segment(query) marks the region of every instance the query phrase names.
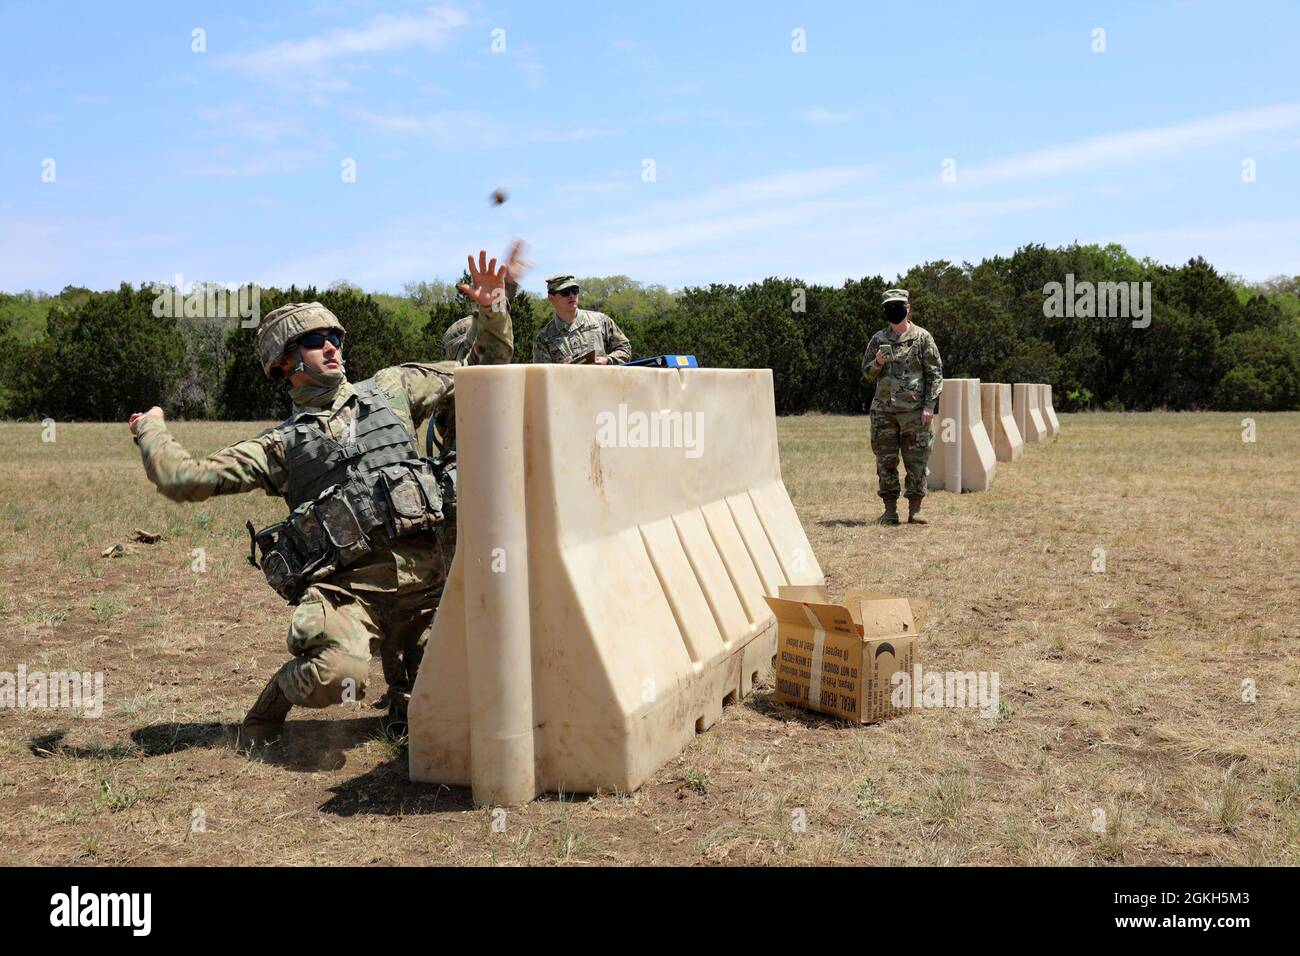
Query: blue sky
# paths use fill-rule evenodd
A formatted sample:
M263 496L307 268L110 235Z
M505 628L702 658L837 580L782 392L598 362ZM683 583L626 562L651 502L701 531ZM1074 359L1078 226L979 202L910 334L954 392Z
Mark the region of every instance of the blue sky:
M531 289L549 272L626 275L671 286L781 275L837 284L849 277L893 274L925 259L975 260L1031 242L1121 241L1134 253L1177 264L1196 254L1250 279L1300 271L1300 3L505 3L49 4L0 5L0 290L167 280L323 284L344 278L373 290L398 291L406 280L456 277L470 249L502 250L514 234L532 243ZM205 30L206 52L193 52L193 29ZM497 186L510 194L499 208L487 200ZM356 162L355 182L343 182L344 161ZM1095 29L1104 29L1105 52L1093 52ZM1243 182L1243 161L1254 160L1254 182Z

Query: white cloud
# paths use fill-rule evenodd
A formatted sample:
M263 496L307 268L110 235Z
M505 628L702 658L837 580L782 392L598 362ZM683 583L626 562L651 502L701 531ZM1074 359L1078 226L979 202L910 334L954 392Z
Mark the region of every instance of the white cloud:
M347 84L336 78L324 78L325 67L331 62L370 54L394 52L409 49L442 49L456 30L468 24L470 16L463 10L453 6L431 7L418 14L380 14L363 26L338 28L318 36L278 42L246 52L226 54L217 58L218 63L237 69L262 79L284 81L292 86L298 80L310 78L314 86L323 81L331 88L343 88Z
M132 223L98 218L42 217L38 220L24 220L0 208L0 289L42 289L54 292L68 284L84 284L93 288L115 289L121 281L140 282L152 277L168 274L167 265L176 260L176 250L187 238L174 232L155 231L135 232Z
M499 146L521 143L568 142L592 139L604 135L602 130L591 127L521 129L500 115L476 110L445 110L421 114L395 111L379 112L363 109L351 109L348 115L379 130L426 139L443 146Z
M187 173L195 176L225 178L251 177L292 173L298 172L308 165L314 156L305 152L274 149L249 158L221 160L206 160L192 164L185 169Z
M1289 242L1293 243L1300 239L1300 219L1283 220L1246 220L1214 224L1203 223L1132 232L1110 237L1104 241L1118 242L1126 246L1143 246L1156 245L1185 247L1190 255L1198 254L1196 249L1213 245L1234 246Z
M837 283L847 276L897 272L926 259L980 258L1032 240L1055 244L1106 230L1095 241L1124 243L1133 253L1175 263L1199 253L1219 267L1253 278L1294 271L1300 218L1215 220L1208 211L1195 223L1176 225L1173 211L1152 221L1150 209L1112 201L1105 220L1090 214L1116 187L1102 178L1076 185L1074 174L1172 157L1206 146L1255 137L1300 126L1300 103L1214 115L1185 123L1090 137L962 167L958 184L941 184L935 173L887 178L881 168L860 163L746 176L742 162L733 167L734 179L690 192L676 188L690 174L660 166L658 183L641 183L639 167L604 169L584 182L554 181L530 161L515 172L536 178L527 190L516 175L501 178L517 197L493 224L516 230L534 243L539 275L562 267L583 274L624 273L649 282L745 281L773 274ZM369 288L398 289L404 280L457 273L468 243L493 242L480 219L431 213L425 221L378 222L358 235L348 227L303 237L295 248L259 255L258 264L286 255L266 281L326 283L342 275ZM0 287L62 284L139 275L169 275L180 244L202 242L199 236L132 235L129 223L45 223L37 215L17 224L0 214ZM350 109L341 115L364 128L393 135L378 148L416 151L420 142L488 147L596 134L600 131L520 130L493 112L466 110L419 113ZM274 150L251 153L236 143L205 152L196 171L210 175L245 176L289 170L323 160L328 144L287 145L319 153ZM252 143L273 142L276 126L240 106L213 107L203 118L238 131ZM205 247L200 265L246 259L248 253ZM114 254L99 257L101 242Z
M405 281L430 279L441 276L451 279L459 276L469 245L457 235L459 226L440 222L435 216L422 221L411 219L385 223L351 236L345 242L324 248L300 251L291 258L272 264L266 273L265 283L278 286L315 284L322 287L341 276L369 290L397 291ZM492 248L506 248L504 239ZM474 242L482 242L486 237L475 236Z
M1300 102L1214 115L1180 124L1095 136L1059 146L1014 155L961 173L960 178L968 183L1034 177L1057 176L1068 173L1146 162L1175 155L1192 148L1231 141L1248 134L1289 128L1300 124Z
M265 104L252 109L244 100L233 100L217 106L201 107L196 110L198 117L218 128L214 135L217 142L227 141L233 137L261 145L265 145L278 142L285 138L302 134L306 128L299 113L282 110L272 113Z
M842 124L854 118L855 114L851 111L837 111L818 106L814 108L803 110L798 114L803 121L815 126L826 126Z

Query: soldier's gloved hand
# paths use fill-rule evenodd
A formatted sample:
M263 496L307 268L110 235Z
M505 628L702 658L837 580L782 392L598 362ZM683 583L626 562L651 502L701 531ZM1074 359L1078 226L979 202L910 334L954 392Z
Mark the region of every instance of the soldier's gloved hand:
M164 413L161 407L155 405L146 412L142 413L137 412L132 414L129 420L129 429L133 435L137 434L137 424L141 419L149 417L157 418L160 422L164 420Z

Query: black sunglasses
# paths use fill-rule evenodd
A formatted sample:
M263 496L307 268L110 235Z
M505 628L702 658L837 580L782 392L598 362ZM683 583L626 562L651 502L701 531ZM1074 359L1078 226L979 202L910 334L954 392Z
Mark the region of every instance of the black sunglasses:
M336 349L340 348L342 339L336 331L330 331L325 333L309 333L304 335L297 340L296 345L311 350L321 349L327 341Z
M563 297L572 296L577 296L579 293L579 288L575 287L571 287L553 294Z

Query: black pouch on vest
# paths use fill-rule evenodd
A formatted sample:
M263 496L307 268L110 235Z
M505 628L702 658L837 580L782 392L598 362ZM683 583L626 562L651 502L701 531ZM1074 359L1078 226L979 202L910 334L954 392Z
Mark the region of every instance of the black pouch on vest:
M252 551L261 551L259 564L250 553L250 562L262 571L269 585L290 603L296 603L306 587L303 559L294 544L295 533L290 530L290 521L284 521L255 532L250 522L247 527L252 538Z
M445 517L444 502L439 472L435 468L433 463L423 459L419 468L413 468L425 500L426 512L435 524Z
M385 467L381 470L383 487L388 511L387 533L391 539L432 527L436 521L435 514L431 514L428 499L429 495L418 471L402 464ZM430 474L429 483L433 489L432 494L436 496L436 484Z
M337 486L315 503L324 532L333 548L337 551L339 567L346 567L370 553L372 549L360 517L356 514L350 497L343 486Z
M328 547L328 541L325 528L312 503L306 503L295 510L287 521L293 533L299 552L303 556L305 565L324 554Z

